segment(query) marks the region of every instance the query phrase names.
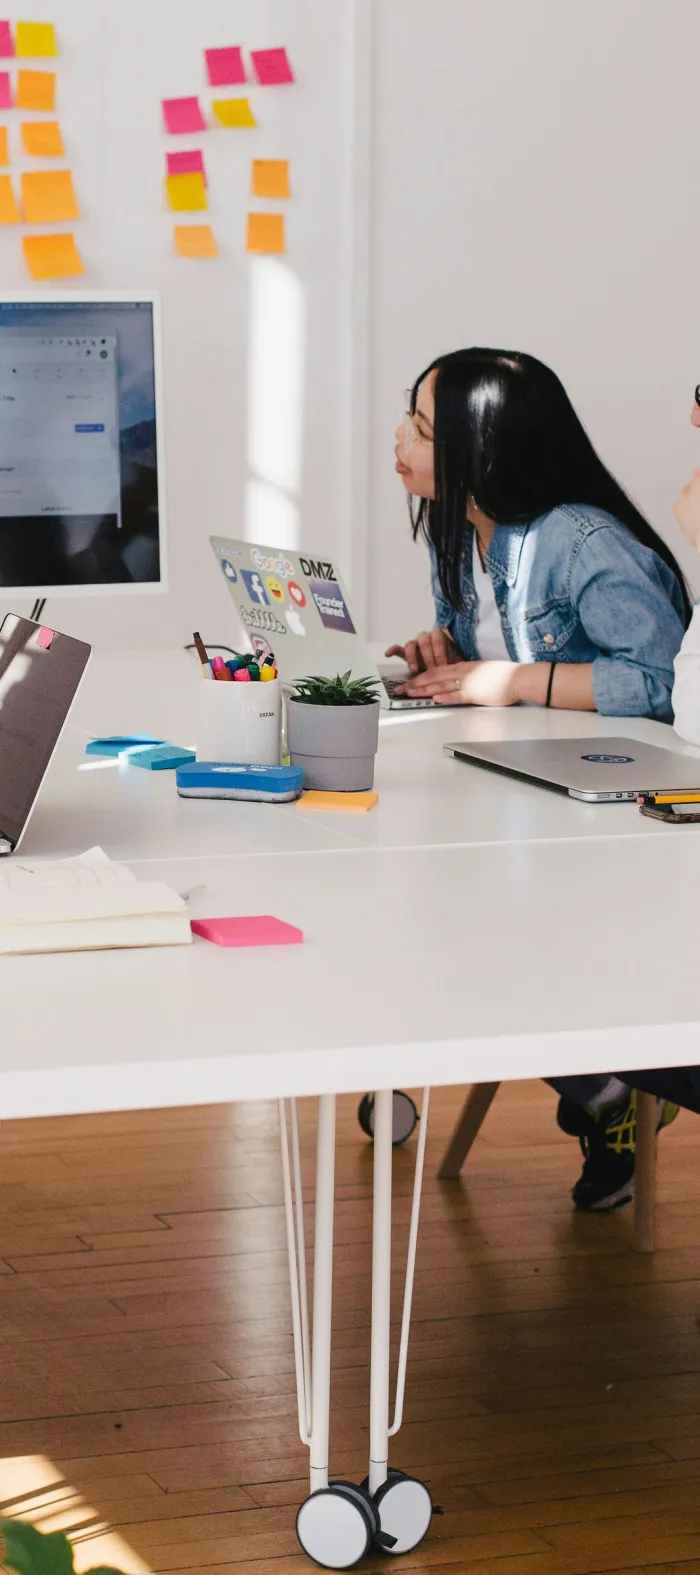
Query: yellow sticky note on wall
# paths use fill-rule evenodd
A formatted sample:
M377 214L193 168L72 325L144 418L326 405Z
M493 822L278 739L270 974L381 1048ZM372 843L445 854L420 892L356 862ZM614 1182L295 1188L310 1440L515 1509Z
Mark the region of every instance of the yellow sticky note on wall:
M212 106L213 113L221 125L228 128L256 127L257 123L254 116L248 98L234 98L225 100L213 101Z
M166 177L166 186L169 205L175 211L182 211L205 210L208 205L204 178L201 172L191 172L187 173L170 175Z
M25 172L21 174L21 195L24 218L27 223L57 222L81 217L70 170Z
M7 127L2 126L0 129L0 165L6 167L9 165L8 135Z
M249 213L247 227L247 251L255 253L283 253L285 249L285 231L284 214L275 214Z
M59 124L54 121L21 122L21 137L24 150L28 155L40 157L63 157L65 149Z
M35 71L22 69L18 71L15 105L19 109L52 112L55 108L55 96L56 76L54 72Z
M25 21L18 21L16 25L15 46L15 52L18 57L29 58L35 58L57 56L57 46L54 25L50 23L40 23Z
M289 172L289 160L280 160L254 159L252 163L252 192L256 197L285 199L290 197Z
M0 175L0 226L20 222L21 216L14 192L10 175Z
M219 250L214 233L209 225L183 225L174 227L174 239L177 252L182 257L198 259L219 257Z
M22 241L25 258L31 277L36 281L72 277L85 273L85 267L72 234L53 234L37 236L23 236Z

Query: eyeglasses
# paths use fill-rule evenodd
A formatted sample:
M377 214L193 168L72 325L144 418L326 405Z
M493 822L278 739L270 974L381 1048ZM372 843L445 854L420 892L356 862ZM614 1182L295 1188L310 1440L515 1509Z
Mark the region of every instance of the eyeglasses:
M403 391L400 424L404 428L406 447L409 448L414 442L432 444L433 439L420 432L416 424L416 418L411 408L413 400L413 390L409 388Z
M695 402L700 408L700 384L698 384L695 389Z

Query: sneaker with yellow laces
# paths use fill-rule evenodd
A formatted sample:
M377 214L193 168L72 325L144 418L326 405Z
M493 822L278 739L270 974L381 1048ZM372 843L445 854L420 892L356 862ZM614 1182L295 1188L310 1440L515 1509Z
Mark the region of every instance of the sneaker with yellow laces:
M593 1114L586 1108L564 1097L560 1098L556 1119L562 1130L578 1138L584 1160L581 1175L572 1190L572 1200L577 1211L606 1212L623 1206L633 1199L636 1141L636 1090L630 1089L623 1099ZM658 1103L657 1131L670 1124L678 1114L679 1106L660 1099Z

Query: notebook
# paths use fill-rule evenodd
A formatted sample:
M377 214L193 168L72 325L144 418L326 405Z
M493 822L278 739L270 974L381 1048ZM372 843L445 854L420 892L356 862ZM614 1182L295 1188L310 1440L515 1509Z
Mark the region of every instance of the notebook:
M26 861L19 856L0 864L0 955L191 944L192 937L186 901L163 882L140 881L124 866L114 862L98 847L75 858L52 862Z

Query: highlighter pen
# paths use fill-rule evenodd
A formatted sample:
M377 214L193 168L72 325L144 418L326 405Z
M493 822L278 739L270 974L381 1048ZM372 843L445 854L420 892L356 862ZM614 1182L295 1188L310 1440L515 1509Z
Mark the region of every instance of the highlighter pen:
M218 654L211 660L211 670L214 678L217 678L219 674L226 666L224 658Z

